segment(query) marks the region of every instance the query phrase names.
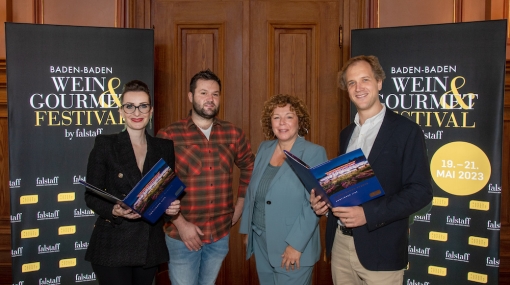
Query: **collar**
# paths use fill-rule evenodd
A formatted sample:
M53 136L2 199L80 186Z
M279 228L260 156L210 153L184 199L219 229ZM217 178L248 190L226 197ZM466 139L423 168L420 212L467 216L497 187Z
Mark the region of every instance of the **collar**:
M197 129L199 128L193 121L190 115L189 117L188 115L186 123L186 126L189 130L189 128L193 127ZM220 120L218 120L216 116L215 118L214 116L212 126L220 124Z
M365 122L365 124L370 124L375 123L384 118L384 113L385 115L386 109L385 104L382 104L383 107L382 108L379 113L378 113L372 117L367 119ZM361 125L359 121L359 113L356 113L354 120L354 123L357 125L355 126L361 127Z

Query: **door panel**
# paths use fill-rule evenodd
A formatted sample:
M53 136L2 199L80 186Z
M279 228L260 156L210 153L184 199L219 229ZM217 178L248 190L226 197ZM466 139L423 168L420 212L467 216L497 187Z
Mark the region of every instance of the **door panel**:
M152 21L155 32L156 76L155 80L156 114L155 118L157 127L163 127L176 120L186 117L192 105L187 98L190 79L196 72L208 68L215 72L220 78L222 82L220 117L239 125L242 121L242 114L238 107L242 105L243 96L237 96L242 93L242 49L239 48L239 42L242 38L242 26L243 2L203 1L196 1L192 2L184 1L154 0L152 6Z
M252 1L250 8L250 96L251 122L260 122L260 114L265 100L274 94L285 93L296 95L306 102L311 116L312 126L306 138L325 147L330 158L338 153L338 135L340 127L340 104L336 80L336 76L339 69L340 57L340 49L338 45L338 31L340 23L340 1L323 2L319 1L305 1L301 2L281 1ZM249 125L252 142L255 149L264 139L259 123L253 123Z

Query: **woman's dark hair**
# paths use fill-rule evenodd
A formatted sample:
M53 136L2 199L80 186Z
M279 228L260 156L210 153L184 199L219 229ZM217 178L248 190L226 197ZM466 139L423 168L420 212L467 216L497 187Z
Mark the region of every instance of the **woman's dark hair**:
M124 85L120 99L121 99L121 103L123 102L124 94L131 91L141 91L145 92L148 96L149 100L149 104L151 104L151 100L150 91L147 85L143 82L139 80L131 80Z

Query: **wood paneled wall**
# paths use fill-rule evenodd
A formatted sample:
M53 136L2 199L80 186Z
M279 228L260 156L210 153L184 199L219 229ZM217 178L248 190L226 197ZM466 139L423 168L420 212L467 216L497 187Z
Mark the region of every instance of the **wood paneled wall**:
M192 44L196 42L208 44L213 47L206 50L225 49L232 44L234 52L240 50L241 68L221 65L229 62L229 57L210 63L223 77L232 72L239 73L240 81L231 85L242 98L229 103L226 108L235 110L221 115L250 131L255 150L261 139L260 134L254 134L260 125L253 112L261 112L250 107L261 103L253 99L260 90L264 96L276 92L286 92L300 94L313 106L313 112L322 125L326 125L329 119L337 130L327 133L317 125L311 138L314 142L326 145L330 157L336 154L338 131L349 123L349 101L346 95L338 92L334 78L337 74L321 75L315 73L317 66L329 59L319 57L316 49L321 47L320 37L327 33L334 33L330 40L338 42L339 48L324 51L337 53L329 68L338 69L350 53L350 33L352 29L471 21L509 18L509 0L332 0L327 1L313 0L293 2L295 6L307 5L309 13L329 14L324 23L310 18L299 23L291 17L298 10L278 3L283 1L232 0L228 1L211 1L210 7L221 5L232 7L236 15L220 10L216 11L226 17L241 17L238 38L234 38L231 43L215 41L225 33L226 21L216 21L216 29L212 29L208 35L194 33L198 30L204 31L203 27L192 22L179 24L180 30L177 34L187 39L175 42ZM118 0L0 0L0 96L0 284L11 284L11 262L8 163L8 136L4 21L30 23L114 27L152 28L163 37L175 35L174 31L158 31L161 27L160 18L155 18L154 8L161 3L177 2L192 5L192 1ZM503 172L500 284L510 284L510 198L508 191L510 180L510 78L507 67L505 98L503 144ZM170 48L168 52L158 53L158 49L166 48L156 45L156 85L171 85L162 93L157 93L156 101L169 102L161 98L168 96L184 96L185 87L192 71L169 60L176 55L183 59L191 57L181 53L194 51L184 46ZM246 280L255 281L254 264L242 262L238 257L227 262L228 271L224 271L218 280L218 284L234 284L232 280ZM257 25L257 21L250 13L251 9L258 9L271 19L267 22L271 33L251 38L251 25ZM186 114L187 102L181 100L177 106L167 106L176 113L156 113L161 126ZM295 74L309 84L301 87L300 83L280 79L288 70L279 70L279 62L295 63L299 72ZM307 59L302 62L279 53L282 48L290 48ZM255 54L256 49L250 43L270 39L262 48L264 53ZM322 260L319 271L323 276L328 274L327 264ZM177 82L168 74L168 70L184 75ZM264 63L263 70L271 69L271 76L256 67L260 62ZM331 108L337 111L338 117L327 118ZM314 279L321 284L331 284L329 280ZM231 251L243 251L243 246L234 246ZM282 24L281 19L287 19L295 24ZM215 54L231 55L223 50ZM510 52L507 48L507 64L510 59ZM326 81L317 81L325 75ZM280 13L271 14L274 8ZM265 84L258 89L258 84Z

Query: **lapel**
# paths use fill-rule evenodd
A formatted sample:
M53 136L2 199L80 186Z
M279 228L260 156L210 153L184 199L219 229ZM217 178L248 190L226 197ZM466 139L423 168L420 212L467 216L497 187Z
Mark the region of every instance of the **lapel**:
M351 123L351 124L347 126L345 130L342 133L341 131L340 140L340 154L345 154L347 150L348 145L353 132L356 126L354 123Z
M251 177L250 186L254 191L250 191L252 199L256 194L260 180L265 169L269 163L270 160L277 144L277 140L273 140L266 143L263 142L262 146L259 149L255 157L260 160L255 164L252 179Z
M160 158L163 158L163 151L160 144L159 145L157 139L151 136L147 133L146 132L147 148L147 152L146 157L144 163L143 171L143 175L144 175L157 163Z
M380 153L384 150L386 143L393 135L393 132L397 129L395 125L397 116L395 113L388 108L387 107L384 118L369 155L368 160L371 165L375 162ZM352 122L344 131L345 135L340 137L340 153L343 154L346 152L349 142L356 125Z
M128 182L132 189L136 184L140 180L142 176L140 172L136 163L136 159L134 153L129 136L128 131L122 131L117 135L117 139L114 148L115 155L119 164L120 172L123 176ZM146 164L144 163L144 169Z
M377 135L369 155L368 160L371 165L373 165L380 153L385 149L386 143L393 135L393 132L397 129L395 125L397 123L396 118L396 114L388 108L386 110L385 116L382 123L379 131Z

